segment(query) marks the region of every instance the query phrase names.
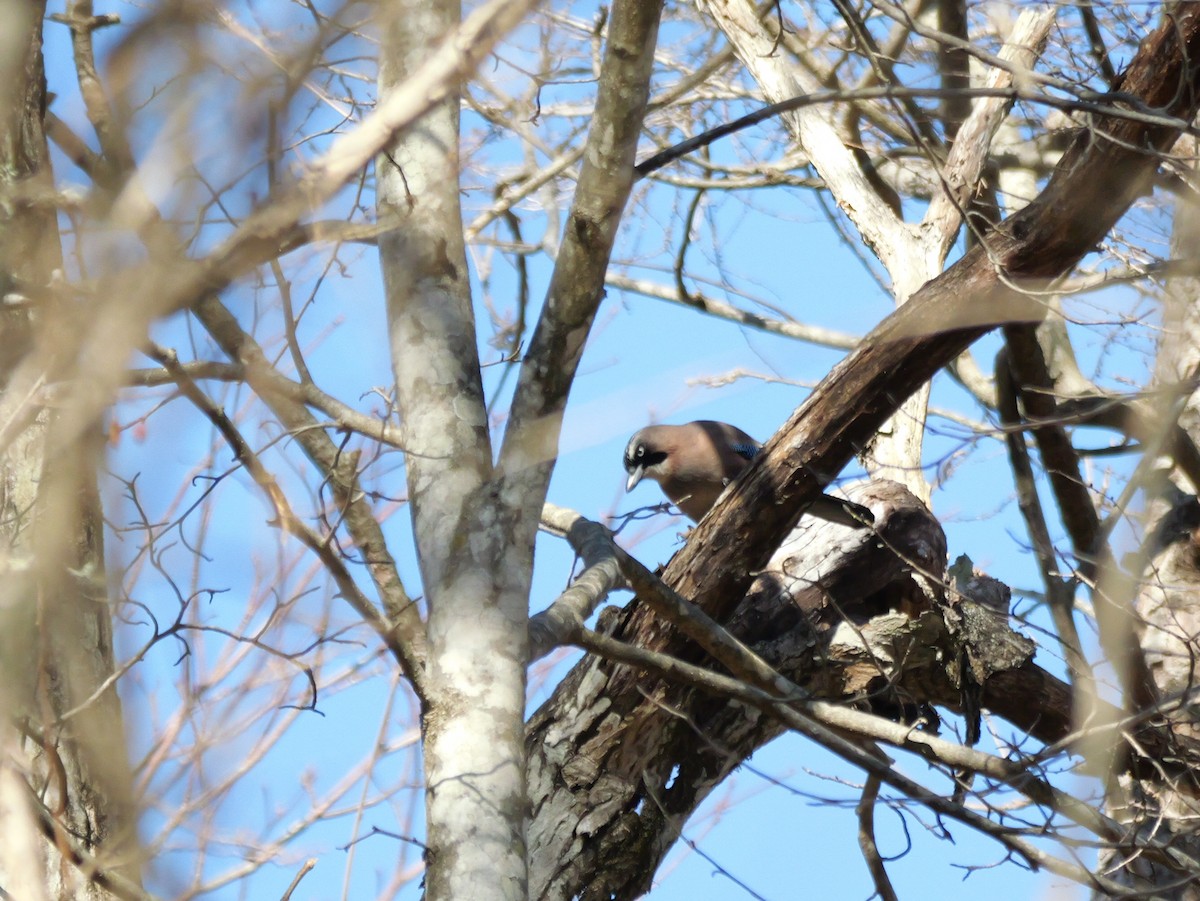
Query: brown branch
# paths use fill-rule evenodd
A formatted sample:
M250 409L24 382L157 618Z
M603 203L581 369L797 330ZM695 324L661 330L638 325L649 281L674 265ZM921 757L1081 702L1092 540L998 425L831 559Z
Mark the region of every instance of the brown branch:
M30 789L29 794L29 805L44 837L59 850L66 859L79 870L82 877L122 901L157 901L157 897L146 891L134 881L124 876L114 867L108 867L78 844L75 837Z
M301 867L281 897L281 901L290 901L291 897L301 881L308 872L315 868L317 861L315 858L309 858Z
M386 621L359 589L340 556L326 538L315 533L296 515L274 476L263 466L257 454L248 444L237 427L222 409L203 393L180 367L173 351L159 349L154 351L155 357L174 374L181 393L218 429L238 461L265 494L275 512L274 525L294 536L317 557L334 578L341 595L374 630L402 664L418 668L412 661L412 649L402 646L392 624ZM405 670L420 693L422 672L410 672Z
M953 143L961 126L971 111L970 101L961 97L960 92L970 87L969 56L962 48L963 44L969 43L966 0L940 0L937 4L938 28L941 32L957 39L957 46L944 42L937 42L938 70L942 79L942 86L949 92L942 104L942 117L948 141Z
M881 782L876 775L868 775L856 810L859 820L858 838L860 847L875 886L876 892L881 901L898 901L898 897L892 885L877 846L874 825L874 810Z
M614 5L597 93L598 98L578 183L544 305L520 371L499 461L506 478L520 478L524 504L540 509L549 480L550 462L557 457L559 425L591 325L603 295L604 280L622 213L635 181L632 167L647 108L662 2L624 2Z
M1082 653L1082 646L1073 616L1074 582L1061 576L1054 546L1038 494L1032 465L1021 428L1018 401L1020 390L1012 364L1013 349L1010 345L997 356L996 367L997 405L1016 485L1018 505L1027 527L1046 591L1046 596L1058 635L1066 654L1068 666L1075 678L1092 681L1091 669ZM1088 509L1094 513L1090 498L1084 496ZM1060 504L1067 500L1059 493Z
M91 0L72 0L65 15L54 16L55 20L67 24L71 32L77 78L89 119L98 137L107 166L121 179L127 177L135 168L133 153L123 129L124 123L117 122L96 68L92 35L97 29L115 24L119 21L115 16L95 16Z
M807 94L774 103L681 142L655 154L638 164L635 170L640 179L693 152L722 138L788 112L825 104L887 99L941 99L952 93L942 88L915 88L883 86L871 88L830 90ZM1034 92L1019 86L1005 87L976 87L963 92L968 98L997 98L1010 103L1021 101L1043 105L1069 112L1089 113L1099 117L1126 120L1132 124L1174 129L1176 134L1197 133L1190 121L1157 111L1154 107L1145 104L1129 105L1137 96L1128 94L1109 100L1100 95L1088 95L1077 100ZM1007 62L1002 68L1012 68ZM1114 105L1117 99L1123 106Z
M245 380L245 367L239 364L215 361L198 360L176 363L177 371L164 367L153 369L137 369L128 371L124 381L127 387L156 387L176 384L179 371L194 380L206 380L226 382L239 382Z
M667 302L683 304L702 313L733 322L739 325L786 337L819 345L846 350L852 349L860 340L860 336L781 318L769 318L761 314L740 309L720 299L694 291L682 296L675 290L645 279L636 279L610 272L606 277L607 286Z
M1055 401L1056 388L1034 326L1018 324L1004 327L1004 336L1009 352L1007 357L1026 418L1032 425L1031 431L1036 442L1050 483L1059 502L1060 513L1075 547L1083 577L1091 580L1095 574L1091 566L1100 528L1100 521L1080 468L1079 459L1065 428L1061 425Z
M271 389L300 404L313 407L329 416L338 429L357 432L365 437L397 449L408 452L398 428L384 419L365 414L323 391L313 383L299 383L288 378L271 366L261 377L270 383ZM194 380L235 381L247 381L247 368L243 363L196 360L178 364L181 370ZM176 383L176 377L167 368L130 370L125 374L124 385L131 387L152 387ZM47 402L53 402L57 393L69 391L70 384L48 386L43 396Z
M194 306L193 312L225 354L245 368L247 382L271 409L286 429L293 433L308 457L329 481L342 511L347 528L360 550L390 621L390 631L386 637L389 649L411 679L419 697L423 697L425 644L424 626L417 607L405 590L379 524L357 485L357 477L329 436L301 401L294 398L290 386L294 384L267 363L261 348L217 298L209 297Z
M1060 400L1056 407L1059 422L1110 428L1145 444L1153 441L1161 429L1169 429L1171 434L1168 449L1174 461L1194 485L1200 485L1200 452L1186 429L1178 423L1162 422L1156 407L1157 399L1152 396L1125 397L1106 395L1094 395Z
M1118 75L1112 63L1107 50L1094 9L1090 3L1078 4L1078 8L1089 43L1089 50L1096 60L1105 81L1114 90L1118 85Z
M1041 851L1002 826L950 799L937 794L894 769L891 761L867 750L842 734L853 721L856 733L890 741L911 751L935 743L947 748L946 761L964 761L962 766L994 776L1029 794L1038 804L1045 804L1114 842L1124 836L1124 829L1087 805L1030 774L1021 764L937 739L908 727L838 705L822 704L821 709L832 717L837 725L821 723L811 712L802 713L789 703L734 679L667 656L630 645L583 628L574 640L581 648L629 666L724 694L770 713L788 727L816 741L839 756L934 811L960 821L997 840L1035 866L1041 866L1086 885L1114 886L1110 881ZM1164 845L1149 849L1157 857L1185 867L1193 863L1183 854ZM1007 776L998 776L998 770L1008 770Z
M798 519L801 511L908 397L977 338L1007 319L1040 320L1044 305L1014 288L1023 285L1035 287L1064 273L1095 246L1141 192L1164 151L1178 137L1179 126L1153 125L1125 118L1100 117L1092 128L1078 133L1041 196L990 234L985 242L916 293L908 303L890 316L822 381L716 507L698 525L690 541L669 566L663 579L721 620ZM1174 121L1190 120L1200 102L1200 69L1189 62L1200 57L1200 5L1188 4L1177 20L1168 21L1144 41L1127 73L1124 88ZM1191 89L1179 89L1184 79Z
M47 137L54 142L73 163L100 185L110 189L116 186L111 183L110 171L102 155L95 152L64 122L52 112L47 111L45 119Z

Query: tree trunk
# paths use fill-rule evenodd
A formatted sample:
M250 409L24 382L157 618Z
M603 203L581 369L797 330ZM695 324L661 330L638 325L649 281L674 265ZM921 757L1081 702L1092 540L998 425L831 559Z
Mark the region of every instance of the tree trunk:
M94 473L102 447L99 424L62 423L61 417L46 410L14 429L7 423L0 488L0 529L3 533L5 578L0 581L0 630L4 673L2 694L4 763L0 767L0 888L19 898L98 899L113 897L112 886L136 886L139 871L134 810L119 700L110 680L114 669L111 618L104 564L103 525ZM29 18L6 27L25 38L14 70L3 73L6 89L0 117L0 281L6 294L23 299L6 305L0 317L0 383L8 390L15 365L28 353L53 359L57 349L50 338L81 312L59 308L49 287L62 262L54 207L44 199L53 186L43 125L46 99L41 42L43 4L13 5ZM80 374L61 364L50 368L57 378L74 379Z
M1196 485L1164 455L1156 462L1147 493L1148 534L1141 553L1131 557L1144 565L1134 605L1141 648L1159 697L1166 700L1194 693L1197 687L1197 656L1200 652L1200 504L1195 495ZM1165 290L1163 333L1155 375L1164 393L1156 405L1160 430L1182 426L1193 442L1200 437L1200 417L1194 383L1200 364L1200 278L1180 276L1171 279ZM1138 777L1123 773L1112 784L1108 799L1110 814L1129 826L1132 835L1167 842L1194 856L1200 856L1200 779L1191 774L1146 773ZM1101 867L1132 887L1140 880L1162 887L1157 896L1176 901L1194 901L1200 897L1196 884L1181 884L1177 875L1131 848L1118 847L1101 853ZM1194 260L1200 245L1200 204L1187 188L1177 200L1171 242L1172 259ZM1193 703L1167 714L1166 725L1179 740L1193 740L1200 735ZM1194 157L1195 138L1186 141Z
M407 478L417 552L428 606L428 665L422 702L427 800L427 898L524 899L526 890L524 751L522 729L527 651L527 601L532 569L532 536L502 504L493 474L491 445L480 374L459 196L459 93L454 90L376 160L378 218L398 225L380 239L393 365L407 454ZM383 99L428 57L461 16L457 0L416 0L383 5L380 94Z
M920 290L856 349L815 390L708 516L701 521L663 573L664 582L722 625L738 621L749 584L831 474L839 471L901 403L978 337L1002 321L1040 321L1044 311L1037 293L1089 253L1145 188L1161 157L1196 111L1200 87L1200 9L1191 5L1145 40L1126 73L1122 89L1140 97L1144 105L1176 116L1175 122L1096 117L1089 129L1080 130L1041 196L988 235L985 242ZM632 897L645 889L655 866L709 786L707 773L725 773L765 737L739 719L713 720L694 693L646 685L641 671L588 658L582 661L530 723L530 783L533 801L531 898ZM1049 742L1065 736L1071 726L1071 700L1063 685L1033 670L1015 646L994 671L977 674L986 704ZM696 659L695 647L641 601L601 624L612 637L672 657ZM937 679L912 698L952 704L964 678L943 668ZM920 507L879 501L887 509L875 509L877 527L886 530L896 512ZM696 753L695 723L716 751ZM888 543L907 548L902 527ZM912 621L918 629L933 621L927 613ZM771 618L771 630L788 628L786 621ZM923 559L916 546L900 559ZM1030 298L1013 289L1024 285L1035 290ZM1034 711L1029 699L1047 705Z

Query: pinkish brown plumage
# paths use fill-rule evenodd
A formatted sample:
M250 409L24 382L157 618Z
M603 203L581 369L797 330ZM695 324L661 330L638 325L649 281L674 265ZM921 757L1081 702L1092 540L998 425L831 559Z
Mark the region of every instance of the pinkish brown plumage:
M669 500L693 521L698 521L713 505L725 489L749 464L762 446L751 437L731 424L706 420L700 420L681 425L657 425L646 427L633 435L626 447L623 460L628 476L625 490L630 491L644 478L650 478L658 483ZM838 524L859 528L873 521L871 511L857 504L827 495L822 495L804 511Z

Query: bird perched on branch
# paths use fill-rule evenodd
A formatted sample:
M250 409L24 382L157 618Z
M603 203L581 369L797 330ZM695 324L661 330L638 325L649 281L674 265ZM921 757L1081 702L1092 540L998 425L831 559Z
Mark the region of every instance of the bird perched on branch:
M665 495L690 519L697 522L710 509L724 490L750 463L762 446L745 432L727 423L701 420L681 425L655 425L642 429L632 436L624 452L624 467L628 474L626 490L630 491L644 478L648 477L659 483ZM864 527L873 522L873 513L863 505L822 494L804 511L833 523L854 527Z

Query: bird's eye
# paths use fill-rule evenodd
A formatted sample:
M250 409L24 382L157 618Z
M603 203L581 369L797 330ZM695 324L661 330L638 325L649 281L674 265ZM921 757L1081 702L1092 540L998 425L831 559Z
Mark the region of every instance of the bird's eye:
M639 460L645 456L645 446L639 445L635 451L635 455Z

